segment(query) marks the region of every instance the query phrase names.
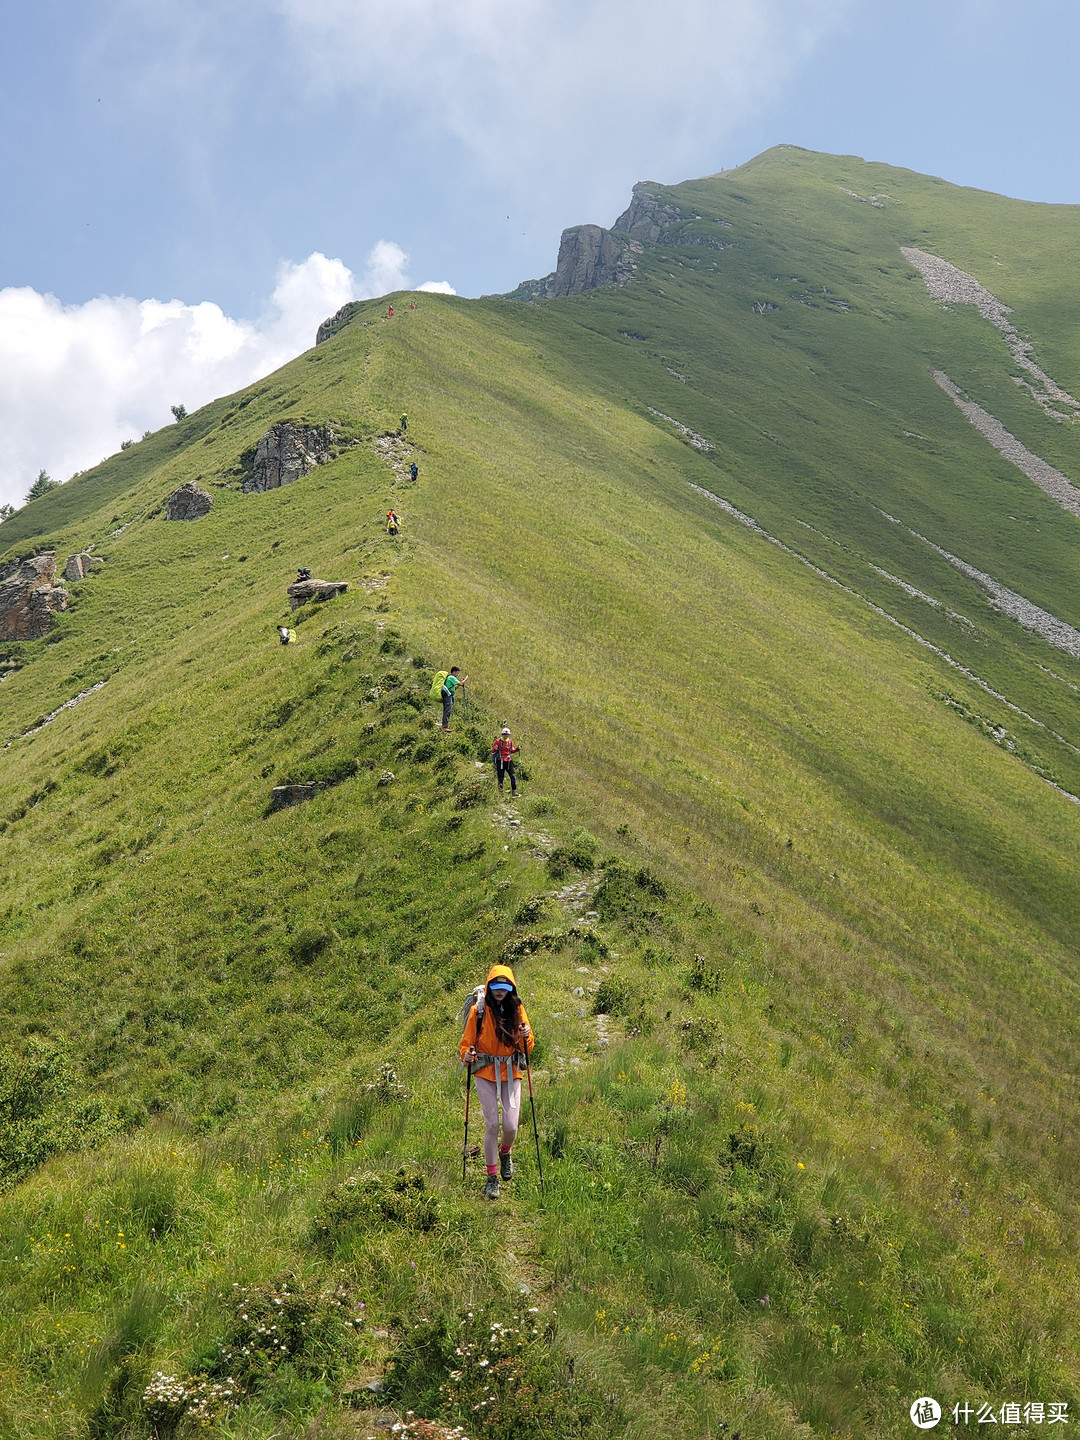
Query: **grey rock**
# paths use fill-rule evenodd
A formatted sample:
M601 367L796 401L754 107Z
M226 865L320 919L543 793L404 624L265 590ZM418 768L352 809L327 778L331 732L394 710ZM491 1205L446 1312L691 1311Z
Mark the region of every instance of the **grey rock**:
M322 602L347 592L349 582L329 582L315 578L305 580L293 582L287 589L291 609L295 611L302 605L310 601Z
M361 302L354 301L345 303L333 316L327 318L319 325L314 344L319 345L330 339L349 324L360 312L362 308Z
M631 281L642 246L635 240L623 235L618 235L597 225L588 224L569 228L563 231L556 270L544 279L523 282L508 298L530 301L580 294L593 289L623 286Z
M678 206L661 198L659 192L662 188L655 182L644 181L634 184L630 206L614 221L613 230L628 235L644 244L656 244L664 235L665 231L693 217L680 210Z
M245 494L263 492L291 483L307 475L317 466L331 460L334 435L330 425L314 426L286 420L275 424L258 440L250 473L245 476L242 487Z
M182 485L167 498L166 516L167 520L192 521L203 517L210 511L213 501L209 493L192 480Z
M85 551L67 558L65 566L65 579L70 582L76 582L85 578L89 574L103 566L105 562L101 557L96 557Z
M42 638L50 631L53 613L67 609L68 595L63 586L55 584L55 554L50 551L19 562L17 570L10 571L0 586L0 640L22 641Z
M272 812L287 808L311 800L321 787L316 783L287 785L272 787L271 806Z

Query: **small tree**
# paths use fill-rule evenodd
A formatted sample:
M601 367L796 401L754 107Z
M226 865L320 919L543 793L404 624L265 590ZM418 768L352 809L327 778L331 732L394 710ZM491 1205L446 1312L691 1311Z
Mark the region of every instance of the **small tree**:
M0 524L1 524L15 514L15 508L12 504L0 504Z
M178 423L187 417L186 407L182 404L177 404L170 407L172 415Z
M128 438L120 442L120 450L125 451L133 447L136 442L134 439Z
M26 497L26 504L50 491L59 487L60 482L53 480L44 469L41 468L35 481L30 488Z

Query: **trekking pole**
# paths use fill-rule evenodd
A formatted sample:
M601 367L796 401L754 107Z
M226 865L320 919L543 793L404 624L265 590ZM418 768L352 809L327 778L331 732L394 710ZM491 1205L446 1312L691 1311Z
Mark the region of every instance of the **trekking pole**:
M528 1046L526 1042L524 1052L533 1125L539 1175L542 1196L545 1192L545 1187L542 1166L533 1092L531 1077L531 1069L529 1060Z
M466 1103L463 1149L462 1156L462 1181L464 1186L466 1179L466 1171L470 1104L471 1098L471 1088L472 1068L470 1063L466 1065L467 1074Z

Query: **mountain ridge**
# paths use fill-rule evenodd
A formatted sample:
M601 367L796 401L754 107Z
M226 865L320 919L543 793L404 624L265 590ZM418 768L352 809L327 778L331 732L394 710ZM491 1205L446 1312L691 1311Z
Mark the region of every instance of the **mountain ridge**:
M1080 1053L1075 796L1080 794L1080 658L1020 621L1010 595L1077 631L1075 520L980 433L933 377L937 370L1035 457L1080 480L1080 437L1014 381L1015 354L974 305L936 300L900 247L937 255L999 299L1033 361L1068 394L1080 383L1069 269L1080 243L1077 211L1031 207L856 160L783 150L710 179L642 190L633 280L531 304L415 295L418 310L371 300L276 375L153 436L0 525L0 563L29 547L102 556L43 640L2 648L5 757L0 772L0 1002L16 1060L52 1069L0 1197L6 1353L0 1435L150 1435L155 1372L196 1393L239 1330L231 1287L348 1285L373 1317L339 1363L268 1359L213 1421L219 1432L361 1434L392 1406L496 1436L553 1434L907 1435L912 1399L1076 1403L1075 1084ZM500 1206L483 1208L473 1161L462 1193L455 1019L462 991L500 957L514 964L539 1037L534 1078L547 1195L526 1152ZM508 1379L491 1418L447 1398L455 1340L477 1300L479 1264L498 1320L525 1286L548 1327L529 1361L533 1395L580 1394L580 1411L522 1410ZM245 494L243 457L285 420L346 437L324 464L275 489ZM340 1197L415 1167L435 1210L370 1213ZM495 795L484 757L504 720L523 744L524 795L516 814ZM462 663L474 708L441 737L427 695L433 672ZM299 563L350 590L290 618L285 589ZM166 495L196 479L215 499L209 515L185 525L164 520ZM316 791L308 804L269 814L271 788L292 782ZM653 199L690 217L643 238ZM725 247L669 242L686 228Z

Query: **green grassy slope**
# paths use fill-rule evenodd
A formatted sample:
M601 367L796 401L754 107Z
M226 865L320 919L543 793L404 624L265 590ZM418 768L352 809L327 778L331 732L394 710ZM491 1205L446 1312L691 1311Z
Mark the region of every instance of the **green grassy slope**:
M96 545L107 565L79 586L48 640L5 650L20 665L0 687L0 985L5 1194L0 1199L0 1435L142 1436L196 1423L141 1399L154 1372L244 1388L211 1422L228 1436L369 1434L379 1403L464 1423L467 1435L903 1435L915 1394L975 1402L1076 1401L1077 912L1076 858L1080 663L992 609L983 592L883 511L1074 625L1076 525L979 437L929 375L940 366L1032 449L1080 480L1080 439L1016 389L1004 341L973 309L936 307L898 250L914 243L972 272L1009 305L1042 366L1075 395L1080 383L1068 285L1080 224L1074 211L1024 205L878 166L787 149L667 193L723 251L686 243L648 247L630 287L534 306L427 296L389 322L373 302L339 335L239 397L217 403L34 503L0 528L4 556ZM500 954L512 956L538 1033L536 1089L549 1192L541 1198L527 1149L499 1207L481 1205L477 1161L462 1192L454 1017L464 988ZM239 457L275 419L331 420L353 445L293 487L250 497L235 488ZM484 1370L453 1357L461 1316L509 1316L525 1285L545 1327L488 1391ZM502 720L514 723L528 776L518 818L498 804L482 756ZM296 564L351 583L348 595L300 616L295 649L276 645ZM271 1355L250 1318L285 1274L310 1327ZM426 694L434 667L467 669L475 710L438 737ZM346 1176L419 1171L435 1203L357 1201ZM405 407L421 480L398 482L373 443ZM165 522L161 501L196 476L214 492L212 515L191 526ZM267 814L273 783L334 780L306 807ZM325 1316L331 1282L367 1309L357 1334ZM787 552L716 506L702 489L750 514ZM400 541L381 533L390 502L405 520ZM41 718L104 681L32 736ZM663 415L706 437L699 451Z

